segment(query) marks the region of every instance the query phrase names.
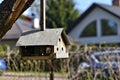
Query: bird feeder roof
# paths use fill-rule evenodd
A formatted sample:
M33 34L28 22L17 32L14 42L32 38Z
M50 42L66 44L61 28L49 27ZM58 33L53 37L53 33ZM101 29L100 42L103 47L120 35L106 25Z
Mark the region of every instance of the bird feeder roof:
M50 45L57 45L57 44L59 40L60 36L62 36L62 38L65 44L67 45L71 44L70 43L65 32L63 28L57 28L55 29L45 29L44 31L36 30L29 31L22 34L22 35L17 42L16 46L38 46L43 45L41 46Z

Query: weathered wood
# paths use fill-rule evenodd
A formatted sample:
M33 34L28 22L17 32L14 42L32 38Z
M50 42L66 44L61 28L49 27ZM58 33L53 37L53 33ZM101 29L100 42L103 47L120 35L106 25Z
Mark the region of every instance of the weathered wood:
M0 39L6 34L9 29L11 29L12 26L19 16L32 4L34 0L4 0L0 5Z
M41 15L40 19L41 21L40 20L41 31L44 31L46 26L46 21L45 17L46 19L45 15L46 13L45 12L46 0L41 0L40 4L41 2L41 7L40 5L41 9Z

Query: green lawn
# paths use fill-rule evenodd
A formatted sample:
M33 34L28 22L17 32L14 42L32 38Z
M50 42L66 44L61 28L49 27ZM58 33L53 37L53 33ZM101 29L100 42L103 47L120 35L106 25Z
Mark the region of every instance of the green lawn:
M5 80L2 78L0 78L0 80Z

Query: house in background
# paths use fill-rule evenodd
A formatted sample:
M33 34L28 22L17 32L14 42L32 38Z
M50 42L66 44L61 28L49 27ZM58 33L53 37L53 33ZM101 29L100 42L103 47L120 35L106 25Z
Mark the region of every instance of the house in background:
M15 48L16 48L16 42L17 42L19 37L20 37L23 32L29 31L37 28L34 27L34 24L32 20L33 19L26 16L23 16L17 20L13 25L12 27L6 34L2 39L0 42L1 45L5 45L5 44L9 45L10 49L11 50Z
M120 0L113 0L113 4L112 6L101 4L95 4L95 3L89 8L71 25L67 31L68 35L74 39L79 40L79 43L82 44L97 44L102 43L104 42L109 44L110 43L120 43Z

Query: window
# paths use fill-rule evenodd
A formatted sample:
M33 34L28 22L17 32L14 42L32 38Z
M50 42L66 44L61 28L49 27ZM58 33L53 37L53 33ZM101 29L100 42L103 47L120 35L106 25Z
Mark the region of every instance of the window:
M101 20L102 30L102 36L115 35L117 35L117 23L113 22L115 21L104 19Z
M93 37L97 36L97 30L96 25L96 21L94 21L92 22L86 26L86 27L81 34L80 37Z

